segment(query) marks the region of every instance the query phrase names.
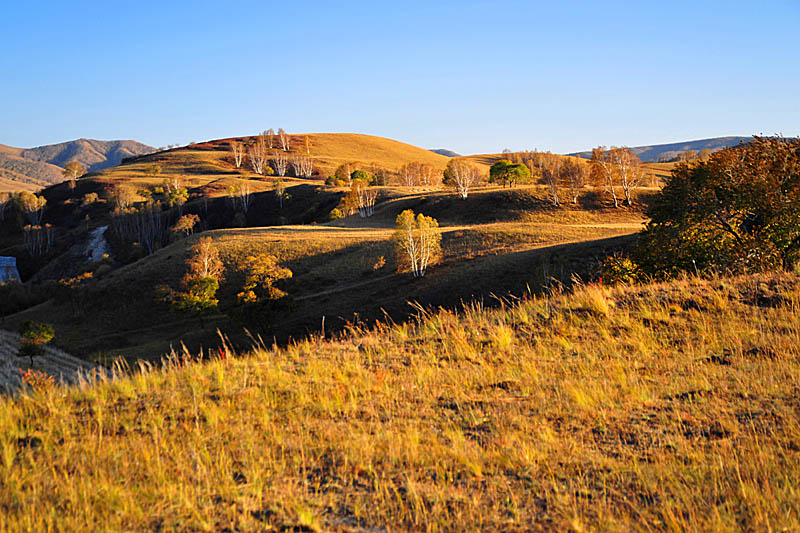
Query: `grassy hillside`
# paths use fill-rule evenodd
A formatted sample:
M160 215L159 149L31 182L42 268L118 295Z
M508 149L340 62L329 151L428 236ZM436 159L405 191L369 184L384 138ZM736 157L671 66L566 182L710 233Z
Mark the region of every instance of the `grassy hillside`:
M570 294L519 300L492 311L473 304L459 314L443 311L424 314L415 324L385 324L328 341L308 340L278 351L262 347L240 357L223 348L210 350L211 362L176 362L158 370L145 365L130 377L70 389L58 388L0 401L0 503L8 530L298 530L302 531L437 530L792 531L800 529L800 408L797 385L800 374L800 279L795 275L706 280L691 279L637 287L584 287Z
M590 275L598 260L626 242L612 239L637 232L644 221L640 209L614 210L599 206L581 206L552 209L545 199L545 191L535 186L513 189L484 189L462 201L451 193L436 191L412 194L389 190L371 219L361 219L357 215L325 225L236 228L206 232L220 249L227 271L220 293L221 311L228 312L242 283L241 265L247 255L263 252L275 255L295 276L283 286L297 301L297 309L278 320L268 333L283 341L320 329L323 315L329 330L341 329L347 321L380 319L387 313L398 321L414 311L408 302L454 307L475 297L491 299L491 294L521 293L539 288L551 276L568 282L572 274ZM247 342L241 327L221 315L206 322L206 329L198 329L198 321L169 313L165 305L157 302L157 286L165 284L175 287L186 270L184 264L194 239L177 242L143 259L102 276L92 290L90 313L73 314L67 304L46 303L9 318L7 328L29 318L53 323L57 332L56 343L72 353L103 361L115 356L157 358L182 341L194 349L216 342L215 328L221 328L237 342ZM442 226L444 260L421 281L396 273L391 238L396 215L408 208L437 218ZM288 191L294 196L285 206L288 211L297 200L304 210L315 196L303 201L295 186ZM274 212L278 206L256 200L250 212ZM266 200L275 202L274 195L265 192Z

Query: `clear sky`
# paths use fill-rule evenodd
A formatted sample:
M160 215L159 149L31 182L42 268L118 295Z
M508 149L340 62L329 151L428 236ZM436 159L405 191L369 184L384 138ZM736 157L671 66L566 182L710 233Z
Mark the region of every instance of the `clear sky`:
M257 133L271 127L294 132L356 132L389 137L428 148L448 148L461 153L497 152L505 148L569 152L599 145L641 145L727 135L771 134L800 135L800 0L736 2L382 2L268 2L252 2L3 2L0 20L0 144L28 147L80 138L133 139L155 146Z

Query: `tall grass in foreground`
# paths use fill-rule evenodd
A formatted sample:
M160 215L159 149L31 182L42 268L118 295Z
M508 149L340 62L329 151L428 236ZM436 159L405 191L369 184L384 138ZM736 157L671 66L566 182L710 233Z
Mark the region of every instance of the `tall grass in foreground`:
M154 368L146 366L129 377L72 388L52 388L0 401L0 528L7 530L264 530L368 530L372 528L427 530L596 530L797 531L800 524L800 277L780 275L615 288L587 287L569 295L524 299L491 311L474 304L459 313L425 312L415 324L384 324L370 330L354 330L337 340L301 342L281 350L260 348L248 355Z

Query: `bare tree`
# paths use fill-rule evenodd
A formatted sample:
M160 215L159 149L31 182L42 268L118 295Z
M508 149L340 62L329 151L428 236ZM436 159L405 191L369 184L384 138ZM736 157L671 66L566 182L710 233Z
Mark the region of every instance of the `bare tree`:
M304 145L306 153L306 155L310 156L311 154L311 143L310 139L308 135L304 136Z
M616 174L615 167L611 159L610 152L603 146L598 146L592 150L592 155L591 162L593 175L597 183L603 185L611 194L615 208L619 207L619 204L615 188Z
M53 228L49 223L43 226L37 225L26 225L23 229L23 241L26 248L31 257L38 257L51 251L53 240Z
M311 157L307 155L297 154L291 158L291 163L295 176L308 178L311 177L313 170L313 161Z
M625 198L625 205L629 206L633 205L632 199L633 191L641 185L644 175L639 158L627 147L611 148L610 155L611 161L616 168L616 171L619 178L619 182L623 190Z
M548 186L551 201L556 208L560 205L558 186L561 169L561 162L559 156L548 153L542 153L540 160L540 165L541 174Z
M241 142L235 141L231 141L230 146L231 152L233 159L236 168L240 168L242 164L244 156L244 148Z
M357 210L360 216L364 218L372 216L374 212L374 207L379 193L378 189L370 187L368 183L357 178L353 183L345 201L348 211Z
M579 158L573 158L571 157L564 162L562 169L562 180L569 188L571 195L572 203L577 204L579 192L585 186L588 181L590 170L588 164L583 161Z
M469 190L480 182L480 171L474 166L464 160L458 159L451 159L445 169L443 183L454 188L462 199L467 199Z
M283 128L279 128L278 133L280 144L283 151L288 152L290 149L290 141L288 136Z
M267 139L268 147L271 151L274 146L274 142L275 132L273 128L270 128L264 132L263 131L263 135L265 135Z
M255 142L250 147L248 153L253 171L258 174L264 174L268 158L268 151L267 147L268 143L266 135L262 133L256 137Z
M281 177L285 176L288 168L289 160L287 155L285 152L275 150L272 154L272 166L276 174Z
M238 196L242 211L245 215L247 214L252 201L250 185L248 182L237 184L236 192Z
M187 262L190 275L201 278L213 278L221 281L224 270L224 266L220 258L219 252L210 237L201 237L191 249L193 255Z
M412 162L404 165L400 168L398 172L401 184L409 187L419 185L419 167L418 163Z

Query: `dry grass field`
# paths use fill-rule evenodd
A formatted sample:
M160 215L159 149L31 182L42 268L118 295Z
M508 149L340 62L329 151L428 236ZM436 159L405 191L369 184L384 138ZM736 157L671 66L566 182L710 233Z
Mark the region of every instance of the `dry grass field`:
M194 363L190 353L158 368L140 364L130 376L71 388L54 387L0 400L0 501L4 530L388 531L392 530L727 531L795 531L800 529L800 390L800 278L793 274L705 280L690 279L635 287L579 286L575 292L514 300L492 310L473 303L459 312L426 312L410 323L384 323L328 340L311 339L280 349L261 346L239 355L226 348L209 350L210 360Z

